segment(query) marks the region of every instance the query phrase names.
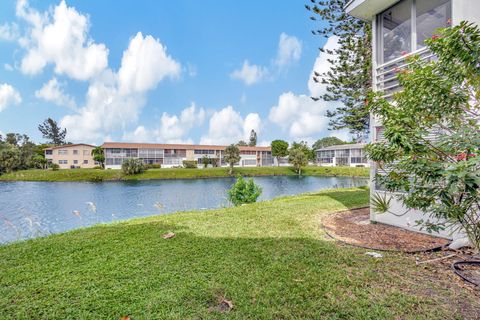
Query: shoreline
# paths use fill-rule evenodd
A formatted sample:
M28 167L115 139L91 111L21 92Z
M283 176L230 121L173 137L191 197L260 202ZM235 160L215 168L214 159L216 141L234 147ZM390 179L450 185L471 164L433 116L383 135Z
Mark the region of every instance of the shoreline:
M54 182L93 182L126 181L164 180L226 178L241 175L246 177L279 176L297 176L291 167L267 167L235 168L232 176L228 172L228 168L220 168L194 169L179 168L173 169L168 168L160 169L150 169L140 174L128 176L124 175L121 170L117 170L109 169L105 170L97 169L68 169L55 171L36 169L18 171L6 174L0 176L0 181L10 182L21 181ZM359 178L369 178L369 168L361 167L327 167L309 166L302 169L302 176L323 176L330 177L341 176Z

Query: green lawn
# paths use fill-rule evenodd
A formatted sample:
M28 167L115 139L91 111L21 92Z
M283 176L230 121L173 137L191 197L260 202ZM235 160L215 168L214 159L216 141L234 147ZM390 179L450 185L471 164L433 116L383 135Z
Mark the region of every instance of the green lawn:
M119 180L134 180L198 178L224 177L229 176L228 168L188 169L181 168L171 169L165 168L163 169L151 169L141 174L129 176L125 176L120 170L77 169L57 170L59 171L33 169L18 171L6 174L0 176L0 180L11 181L96 181ZM322 175L361 176L368 177L369 173L368 168L333 167L332 168L326 167L311 166L303 169L303 175ZM291 167L252 167L250 168L234 168L234 174L241 174L245 176L278 175L296 175Z
M2 319L116 319L128 314L134 319L462 319L480 310L480 301L443 274L415 265L414 257L401 254L385 253L385 258L377 259L365 255L366 250L341 245L325 237L321 225L324 215L339 210L367 205L368 189L340 189L284 198L239 207L197 212L180 213L93 227L0 247L0 307ZM235 307L228 314L212 310L222 297L232 301ZM176 232L176 237L168 240L161 238L167 232Z

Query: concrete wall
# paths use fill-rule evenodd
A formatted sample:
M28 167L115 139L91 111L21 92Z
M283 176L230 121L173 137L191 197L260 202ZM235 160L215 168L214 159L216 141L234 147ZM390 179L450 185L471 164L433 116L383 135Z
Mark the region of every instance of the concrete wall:
M52 163L55 163L59 165L60 169L69 169L73 166L83 168L92 168L96 166L90 152L94 149L94 147L85 145L76 145L70 146L66 145L59 148L53 149L53 153L51 156ZM61 154L61 150L65 150L68 154ZM68 162L65 164L59 162L62 160L66 160Z

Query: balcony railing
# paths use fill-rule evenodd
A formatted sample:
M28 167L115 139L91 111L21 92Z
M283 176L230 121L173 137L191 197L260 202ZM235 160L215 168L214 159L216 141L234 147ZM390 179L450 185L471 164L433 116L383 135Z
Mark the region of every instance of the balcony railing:
M406 68L410 63L405 60L412 55L418 55L421 60L425 60L432 61L435 57L427 48L423 48L416 51L405 55L378 66L375 71L374 79L375 91L383 93L383 97L388 99L392 97L395 92L401 91L401 87L399 83L397 75L399 71Z

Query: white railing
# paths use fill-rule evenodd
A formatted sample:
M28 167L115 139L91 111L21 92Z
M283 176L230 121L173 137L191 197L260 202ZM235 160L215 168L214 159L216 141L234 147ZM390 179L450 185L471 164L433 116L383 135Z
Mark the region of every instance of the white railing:
M374 85L375 91L383 93L383 98L391 98L395 92L397 92L401 90L397 75L401 70L406 68L410 63L405 60L412 55L419 55L421 60L432 60L436 57L426 48L423 48L418 50L395 59L388 62L380 65L376 67L374 78Z

